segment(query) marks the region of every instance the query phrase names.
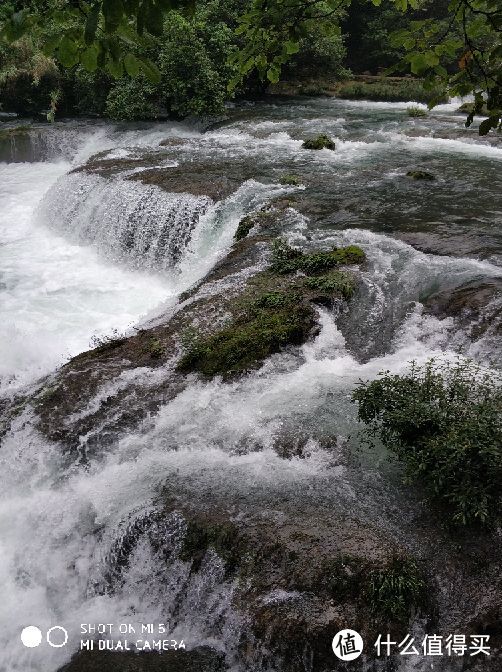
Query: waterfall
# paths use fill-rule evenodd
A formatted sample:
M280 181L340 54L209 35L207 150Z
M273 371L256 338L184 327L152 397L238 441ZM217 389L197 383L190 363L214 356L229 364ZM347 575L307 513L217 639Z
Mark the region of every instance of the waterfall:
M144 269L163 270L178 262L190 240L192 232L201 216L213 205L213 201L207 196L195 196L185 193L169 193L159 187L125 179L120 176L108 179L97 175L79 171L63 176L44 198L39 209L40 220L52 229L65 234L69 238L81 244L92 244L111 260L126 262L132 267Z

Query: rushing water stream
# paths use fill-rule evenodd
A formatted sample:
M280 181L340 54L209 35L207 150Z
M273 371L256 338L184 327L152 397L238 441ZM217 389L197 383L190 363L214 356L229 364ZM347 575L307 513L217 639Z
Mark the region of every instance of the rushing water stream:
M113 591L102 588L113 581L114 548L128 533L132 520L148 520L162 488L175 488L194 499L238 497L279 515L284 501L294 497L304 510L347 507L399 538L403 520L413 516L397 487L390 493L376 459L363 457L357 464L337 458L318 440L320 435L335 435L354 443L355 411L349 395L358 380L372 378L382 370L402 371L412 359L472 357L489 366L501 361L500 331L480 328L473 338L471 326L424 309L427 298L469 283L495 282L502 279L502 144L465 129L453 103L439 108L427 118L408 119L405 105L320 99L239 106L226 120L204 132L181 124L155 124L131 128L68 122L43 131L29 151L11 157L33 160L0 163L0 380L4 397L11 397L92 344L91 340L128 332L174 305L180 293L202 278L229 249L239 218L277 196L297 199L286 212L289 242L306 248L332 244L359 244L369 258L361 273L361 290L348 316L321 310L319 335L297 351L272 356L261 369L231 383L193 381L138 429L123 435L83 468L71 464L33 428L29 408L19 413L0 451L0 579L3 590L0 611L0 671L5 672L55 672L79 648L79 623L173 622L172 637L224 650L231 663L242 626L230 605L233 587L214 557L194 579L176 555L184 525L179 519L149 524L150 536L161 535L173 556L160 558L146 538L139 543ZM123 178L148 169L173 170L179 161L236 183L236 190L219 200L211 195L171 194L154 185ZM31 622L44 630L59 623L71 632L66 648L24 649L19 642L20 629ZM305 457L283 458L276 451L278 439L285 434L304 436L311 447ZM337 151L306 152L300 148L304 136L328 132L337 142ZM126 372L92 400L97 405L135 378L163 375L143 369ZM74 170L97 152L108 164L108 176ZM406 179L405 172L418 168L435 173L434 183ZM287 172L301 176L307 187L282 187L279 181ZM487 318L500 312L500 292L484 308Z

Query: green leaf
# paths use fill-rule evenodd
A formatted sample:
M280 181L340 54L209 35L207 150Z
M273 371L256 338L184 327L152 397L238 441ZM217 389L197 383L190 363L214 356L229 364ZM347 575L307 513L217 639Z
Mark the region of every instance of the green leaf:
M149 81L153 84L159 84L161 80L161 74L159 70L155 64L151 60L144 58L140 59L140 65L141 69Z
M79 62L78 49L78 45L73 41L66 35L61 39L61 42L59 43L58 52L58 58L63 66L69 68L75 65Z
M53 55L55 50L59 43L60 39L60 35L56 35L46 39L42 47L42 51L45 55L49 57Z
M428 66L433 67L437 66L439 63L439 59L437 55L433 52L428 52L423 55Z
M107 59L106 68L111 75L116 79L120 79L123 75L123 64L121 60L117 60L111 57Z
M80 61L83 67L89 72L93 72L97 69L98 65L98 59L99 49L97 45L91 45L86 49L84 50L80 57Z
M138 60L134 54L128 53L124 58L124 63L125 69L128 75L132 77L136 77L139 73L140 68L140 64Z
M417 75L422 73L428 68L428 64L426 59L424 55L419 53L420 54L414 54L409 57L411 68L412 73L417 74Z
M284 46L286 54L291 55L299 52L300 46L298 42L293 41L289 41L285 42Z
M280 74L280 70L279 68L275 66L271 66L267 71L267 79L272 83L277 83L279 80Z

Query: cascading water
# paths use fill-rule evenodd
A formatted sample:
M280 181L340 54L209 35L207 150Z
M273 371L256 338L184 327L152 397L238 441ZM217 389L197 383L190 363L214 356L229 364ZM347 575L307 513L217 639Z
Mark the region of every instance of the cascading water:
M349 310L338 315L322 307L319 334L303 347L273 355L261 369L232 382L193 380L133 430L116 434L81 469L38 431L30 405L20 409L4 439L0 454L0 576L3 588L0 667L1 672L56 672L80 646L80 623L170 623L169 638L186 640L189 648L208 645L223 653L236 670L246 668L238 655L243 633L247 633L246 608L237 611L233 601L236 587L217 554L206 552L196 573L180 553L187 526L182 514L164 512L171 495L201 509L215 502L238 519L248 517L303 522L311 511L320 525L330 511L349 511L397 541L417 547L424 543L412 525L416 511L380 463L382 455L364 455L357 461L347 457L357 442L355 411L349 395L358 381L374 378L380 370L404 371L410 361L435 357L450 361L465 353L486 364L500 357L502 346L497 328L498 295L480 309L491 316L489 329L478 329L474 337L454 316L432 314L426 309L429 297L477 282L496 282L502 277L499 211L495 205L501 178L494 174L502 149L477 140L470 131L454 139L434 138L460 122L448 106L426 121L408 121L400 105L305 100L299 103L257 106L218 129L201 134L183 127L156 125L147 131L98 129L95 144L84 139L74 163L2 164L2 335L2 364L7 394L18 391L70 355L85 350L92 334L122 333L140 320L154 325L180 293L199 281L230 248L239 218L277 196L288 199L283 228L292 243L311 248L356 244L365 249L369 262L359 271L360 289ZM131 180L131 165L108 177L72 168L99 150L118 160L140 145L163 172L178 160L207 162L208 169L239 176L240 187L221 202ZM160 367L135 369L99 387L78 414L82 417L106 406L134 381L153 383L172 374L172 362ZM43 630L60 623L70 631L66 648L24 649L19 642L20 629L31 622ZM302 152L301 138L315 131L335 135L339 152ZM437 183L422 186L405 180L406 170L431 163ZM435 251L420 251L406 242L407 237L430 231L437 235ZM299 172L308 189L280 187L280 176ZM481 251L474 259L458 253L459 239L466 245L475 234ZM281 446L301 437L301 454L282 456ZM301 599L280 589L265 598L271 602ZM242 268L225 279L226 283L242 283ZM180 141L159 151L159 142L166 137ZM247 669L264 672L255 656ZM465 195L467 174L476 189Z
M167 193L155 186L146 186L141 183L128 181L120 178L111 180L80 172L64 177L42 202L39 214L41 221L81 243L91 244L106 253L112 259L119 260L129 259L136 268L169 269L179 260L190 239L191 234L199 219L213 203L209 197L196 197L189 194L177 194Z

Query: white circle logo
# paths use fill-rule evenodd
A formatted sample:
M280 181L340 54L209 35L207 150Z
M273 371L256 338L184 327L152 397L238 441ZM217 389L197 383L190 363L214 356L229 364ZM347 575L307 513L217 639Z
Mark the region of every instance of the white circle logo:
M360 656L363 650L363 640L361 636L357 631L349 629L345 629L338 632L333 639L332 644L333 651L338 658L343 661L350 661L354 660Z
M34 626L27 626L22 630L21 635L21 640L24 646L30 648L34 648L39 646L42 640L42 632L38 627Z
M65 646L68 640L68 633L66 629L61 626L52 626L48 631L46 637L48 643L51 647L56 648L60 648ZM62 641L53 641L52 637L52 633L56 632L59 631L63 636L59 635L55 638Z

